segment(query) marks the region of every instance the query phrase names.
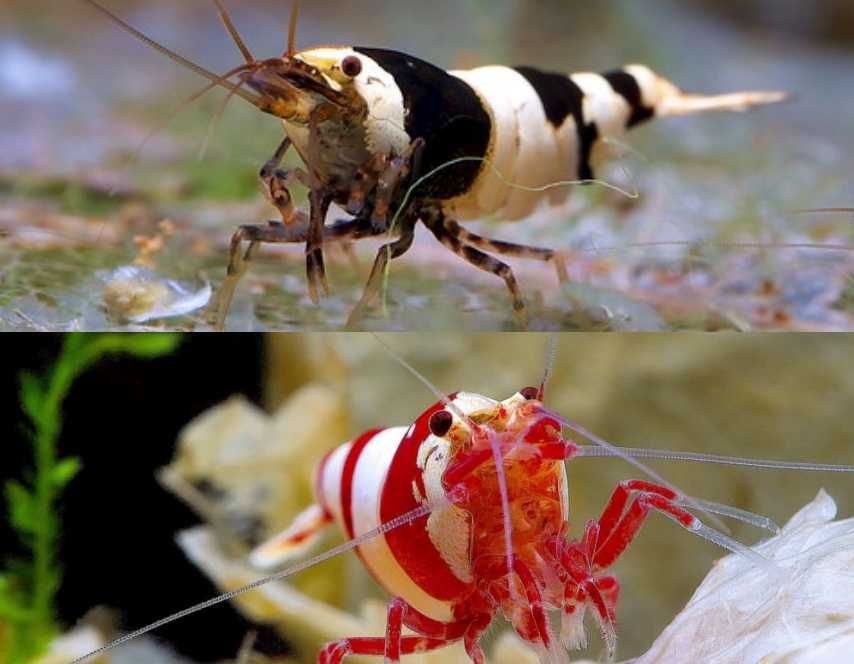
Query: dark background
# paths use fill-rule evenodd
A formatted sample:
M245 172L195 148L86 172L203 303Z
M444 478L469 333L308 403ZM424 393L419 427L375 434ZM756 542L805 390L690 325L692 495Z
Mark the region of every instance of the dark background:
M69 627L96 605L120 607L124 629L134 629L216 594L216 589L186 560L174 542L174 533L198 522L196 516L158 485L153 473L170 461L179 431L192 418L237 392L260 404L262 388L263 337L239 334L225 339L194 335L185 337L174 355L149 362L117 357L105 359L78 379L66 402L59 454L81 456L84 468L69 487L62 502L63 532L60 558L66 570L57 604L61 622ZM0 362L0 478L22 477L24 468L32 466L32 450L22 434L18 394L18 375L22 370L43 371L57 354L63 341L60 335L6 335ZM213 661L235 656L250 627L229 605L214 608L158 631L155 636L196 661ZM0 520L0 559L15 550L16 542L5 515ZM257 650L273 653L284 648L271 634L262 634Z

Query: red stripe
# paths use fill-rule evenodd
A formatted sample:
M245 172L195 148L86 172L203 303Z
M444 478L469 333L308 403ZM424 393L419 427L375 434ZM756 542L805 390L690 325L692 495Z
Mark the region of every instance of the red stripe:
M464 598L471 593L472 585L464 582L456 577L430 539L426 527L427 515L387 533L385 537L392 554L411 579L430 596L443 601L452 601ZM420 416L405 435L392 461L382 492L380 507L381 522L385 523L420 506L413 493L413 483L423 487L421 472L417 466L417 458L420 446L429 435L429 420L431 415L444 408L444 403L440 401ZM454 400L455 394L448 397Z
M354 537L353 525L352 502L353 479L358 460L364 448L382 429L374 429L363 434L353 442L347 456L342 470L340 495L343 521L347 537L351 539Z

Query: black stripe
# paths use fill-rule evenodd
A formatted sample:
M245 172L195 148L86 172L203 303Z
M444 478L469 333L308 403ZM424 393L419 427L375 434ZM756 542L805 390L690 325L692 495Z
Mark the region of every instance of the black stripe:
M402 53L381 49L354 47L354 50L371 58L393 77L404 97L406 131L412 139L423 138L426 142L422 157L421 174L426 174L451 161L463 157L485 158L487 154L492 132L492 121L474 90L466 83L432 64ZM485 165L483 161L467 161L444 169L429 179L419 190L419 194L441 199L449 199L468 191Z
M583 114L583 102L585 95L582 89L569 77L563 74L544 72L531 67L518 67L514 68L529 82L538 94L548 121L556 128L561 127L570 115L575 119L579 143L579 160L578 179L583 180L594 180L594 175L590 161L594 144L599 137L599 131L595 121L585 125Z
M616 70L603 75L615 92L621 95L630 106L632 113L627 123L627 127L631 128L652 119L655 115L654 109L643 105L641 89L635 77L627 72L620 70Z

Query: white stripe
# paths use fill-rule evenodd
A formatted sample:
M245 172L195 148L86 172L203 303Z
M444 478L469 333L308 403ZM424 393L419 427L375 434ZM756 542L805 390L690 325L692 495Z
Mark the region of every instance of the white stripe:
M543 106L535 89L520 73L509 67L490 67L468 71L449 72L469 83L486 103L495 121L493 131L498 132L492 165L499 171L501 177L496 179L494 169L487 166L477 179L468 195L452 202L452 213L460 219L468 219L492 213L503 220L510 221L522 219L530 215L543 199L549 198L554 204L564 201L568 192L564 189L556 189L546 193L528 191L527 188L538 188L569 177L569 167L558 140L555 128L548 122Z
M581 89L585 94L583 106L583 112L585 124L595 123L599 130L600 136L618 136L624 134L626 125L631 114L631 108L622 95L616 93L608 81L601 75L593 73L576 73L570 77Z
M516 136L518 132L518 119L515 107L513 87L507 84L508 68L499 66L489 66L467 71L453 71L448 73L461 79L474 89L492 120L492 134L489 148L486 156L490 163L486 164L470 190L453 202L455 216L462 219L495 213L505 205L511 192L505 181L512 181L515 176L517 155Z
M674 85L663 79L646 66L640 65L629 65L624 68L624 71L634 77L641 91L642 102L645 107L655 109L660 103L664 97L678 94L678 90Z

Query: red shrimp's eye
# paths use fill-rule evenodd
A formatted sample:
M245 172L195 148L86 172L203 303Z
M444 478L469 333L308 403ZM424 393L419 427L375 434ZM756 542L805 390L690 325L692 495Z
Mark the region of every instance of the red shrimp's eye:
M430 417L429 423L429 427L432 434L439 437L443 437L450 429L453 422L453 418L450 412L443 410L435 413Z
M341 71L347 76L351 78L355 78L362 72L363 66L359 57L355 56L346 56L341 63Z
M526 387L519 392L527 400L534 400L538 399L539 395L539 389L535 387Z

